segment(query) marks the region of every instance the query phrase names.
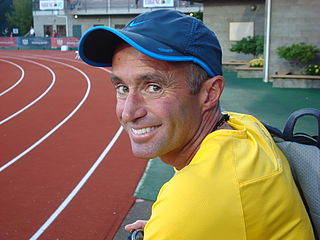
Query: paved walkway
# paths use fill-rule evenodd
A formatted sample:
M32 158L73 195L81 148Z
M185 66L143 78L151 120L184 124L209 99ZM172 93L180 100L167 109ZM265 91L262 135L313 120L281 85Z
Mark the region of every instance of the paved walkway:
M285 123L290 114L294 111L303 108L320 108L320 89L296 89L272 88L272 83L265 83L260 79L238 79L235 72L225 72L226 84L225 89L221 100L223 109L230 111L240 112L254 115L255 116L262 121L279 128L279 129L283 129ZM307 120L297 124L297 129L305 129L309 132L316 131L313 119L305 119Z

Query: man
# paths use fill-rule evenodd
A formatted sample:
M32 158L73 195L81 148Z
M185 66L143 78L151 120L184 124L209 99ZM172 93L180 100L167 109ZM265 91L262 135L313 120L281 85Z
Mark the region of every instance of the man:
M29 35L32 37L36 36L35 35L35 31L33 27L31 26L29 31Z
M116 90L117 100L116 113L119 120L129 135L134 156L147 159L160 156L162 161L175 167L176 175L162 187L152 209L150 221L138 221L125 227L128 231L138 228L144 228L146 240L176 239L180 240L209 239L233 240L250 239L260 240L279 239L314 239L310 222L291 175L289 165L262 124L252 116L234 113L221 113L219 99L224 87L221 66L221 51L219 43L215 35L197 19L172 10L159 10L142 14L133 20L122 30L100 27L94 28L85 33L80 42L79 49L80 57L89 64L96 66L112 66L112 81Z

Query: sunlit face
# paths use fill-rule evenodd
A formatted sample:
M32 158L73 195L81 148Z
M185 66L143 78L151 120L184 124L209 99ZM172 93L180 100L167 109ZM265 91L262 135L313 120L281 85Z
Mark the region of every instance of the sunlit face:
M127 45L122 45L117 50L113 58L112 81L115 87L117 98L116 113L119 120L127 132L131 142L132 150L135 156L147 159L168 154L179 154L183 149L187 145L191 142L200 125L201 119L201 112L198 95L191 95L185 77L187 63L169 63L151 58L139 52L132 47Z

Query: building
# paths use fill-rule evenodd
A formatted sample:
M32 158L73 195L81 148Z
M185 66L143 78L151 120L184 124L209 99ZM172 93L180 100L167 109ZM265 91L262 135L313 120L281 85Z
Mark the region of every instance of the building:
M249 56L242 55L229 51L231 45L245 33L251 35L264 35L265 39L264 56L265 60L264 73L264 80L269 82L270 76L285 70L289 70L293 68L287 61L278 57L277 52L277 48L281 46L288 46L295 43L304 42L310 45L314 45L320 48L320 0L223 0L196 0L203 3L204 10L203 19L206 25L216 32L222 45L224 61L239 60L246 60ZM314 63L320 63L320 57L318 56Z
M279 58L276 51L278 47L301 42L320 47L320 0L314 0L201 0L187 1L173 0L34 0L33 14L35 31L37 36L53 36L55 30L60 37L80 37L88 29L94 26L102 25L114 28L122 28L130 20L140 13L164 7L177 9L187 14L194 12L203 11L203 22L216 33L220 41L223 52L223 61L248 60L253 57L236 53L229 50L236 41L247 36L264 35L265 39L264 56L265 60L264 73L264 80L269 81L271 75L293 68L287 61ZM314 63L319 63L319 56Z
M173 0L33 0L33 13L34 25L36 36L53 36L56 31L58 37L80 37L89 28L102 25L114 28L123 28L132 18L141 13L159 8L173 8L185 13L189 13L203 11L202 3L194 3L189 1Z

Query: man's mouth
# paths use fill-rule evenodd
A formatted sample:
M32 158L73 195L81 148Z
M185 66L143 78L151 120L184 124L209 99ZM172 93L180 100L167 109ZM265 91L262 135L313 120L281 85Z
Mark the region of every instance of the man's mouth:
M149 127L145 128L137 129L132 128L132 132L136 135L140 135L145 134L151 132L160 127L161 126L152 126L154 127Z

